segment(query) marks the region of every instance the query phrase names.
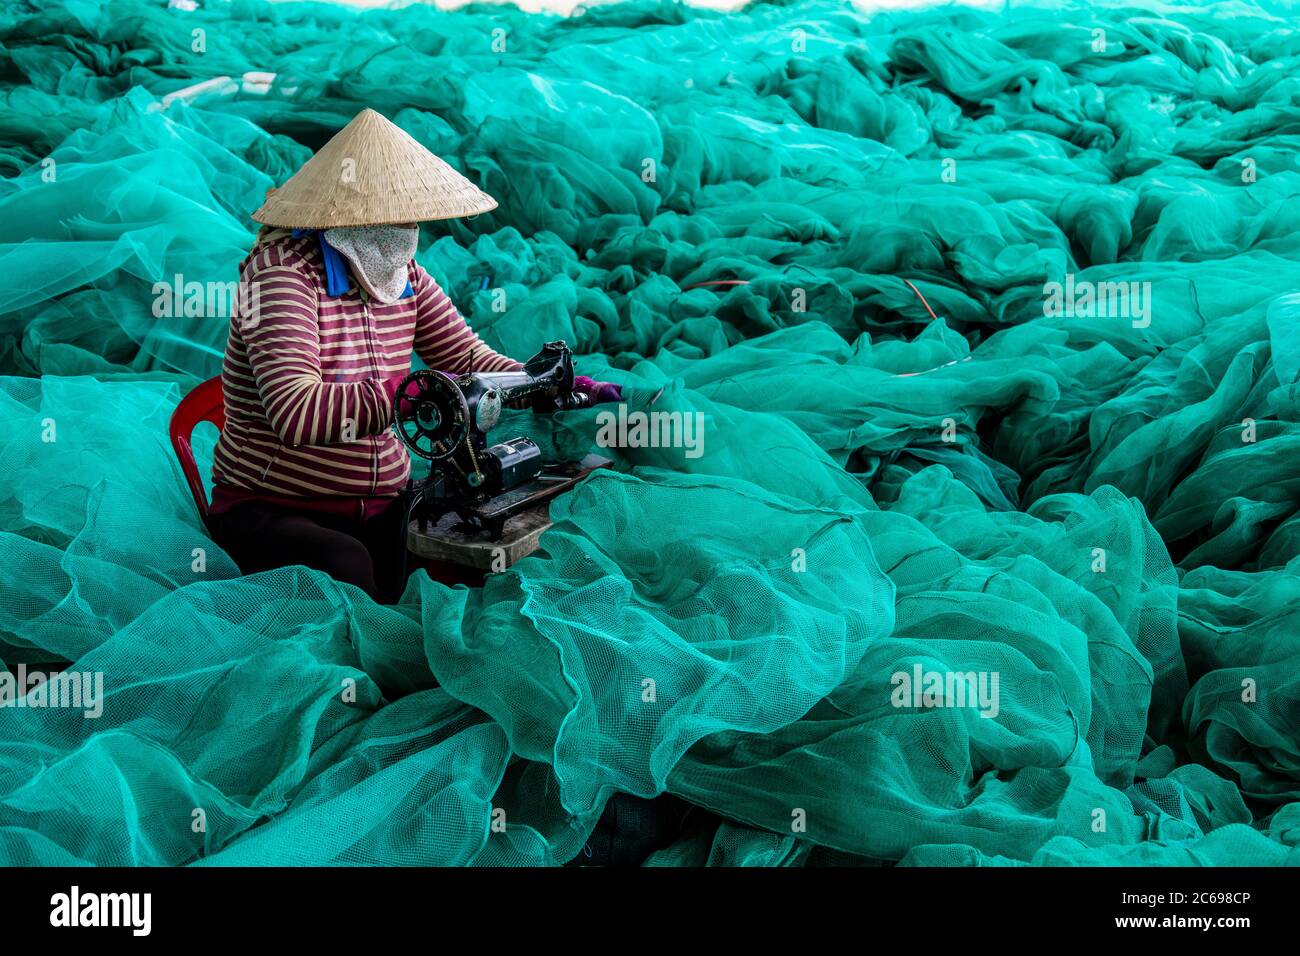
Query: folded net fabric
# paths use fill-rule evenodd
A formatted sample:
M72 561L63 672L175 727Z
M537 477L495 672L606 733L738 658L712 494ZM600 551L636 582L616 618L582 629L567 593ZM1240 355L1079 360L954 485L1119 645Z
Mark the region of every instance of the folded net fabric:
M658 2L599 7L571 21L495 7L358 12L314 4L23 1L0 10L0 462L0 657L10 669L71 661L69 671L104 676L100 714L64 707L0 706L0 857L6 864L561 863L578 853L611 793L675 794L705 809L649 864L1295 864L1300 831L1300 297L1294 290L1300 185L1293 101L1300 37L1280 8L1232 2L1207 11L1045 6L869 15L824 0L754 5L730 16ZM448 588L418 573L394 608L302 567L243 577L201 528L165 432L182 394L218 371L227 328L218 295L254 237L248 212L362 107L379 109L501 201L490 215L426 225L420 257L492 346L520 358L558 337L574 346L582 373L624 382L628 408L702 425L691 447L596 447L607 407L509 423L564 455L603 450L617 465L557 501L540 551L478 589ZM971 675L967 705L925 696L930 676ZM197 436L206 472L212 431Z

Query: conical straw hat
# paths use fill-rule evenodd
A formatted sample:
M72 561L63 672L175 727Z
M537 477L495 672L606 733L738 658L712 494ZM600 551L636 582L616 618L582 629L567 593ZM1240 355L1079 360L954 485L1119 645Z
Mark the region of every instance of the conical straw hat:
M365 109L324 145L299 171L278 189L269 191L266 201L251 217L257 222L284 228L319 228L406 223L468 216L495 209L497 202L375 110Z

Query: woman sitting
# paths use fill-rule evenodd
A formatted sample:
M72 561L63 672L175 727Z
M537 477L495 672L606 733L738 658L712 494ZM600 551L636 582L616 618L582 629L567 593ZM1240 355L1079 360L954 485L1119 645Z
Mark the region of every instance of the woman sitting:
M210 525L216 541L246 573L302 564L359 587L378 600L392 602L402 594L405 539L403 492L411 466L404 445L390 428L395 387L408 372L412 350L432 369L455 373L517 369L521 364L486 347L431 276L413 260L419 237L417 222L478 214L497 207L495 201L381 115L366 109L325 145L280 190L273 190L253 218L264 225L241 269L241 302L232 315L222 374L226 422L215 452ZM574 384L593 400L618 397L618 387L579 377Z

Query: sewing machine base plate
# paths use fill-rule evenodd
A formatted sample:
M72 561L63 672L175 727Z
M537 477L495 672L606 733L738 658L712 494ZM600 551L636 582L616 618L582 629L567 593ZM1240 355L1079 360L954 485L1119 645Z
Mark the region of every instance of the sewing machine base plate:
M503 570L537 549L539 536L550 526L549 501L594 471L612 464L609 459L591 454L581 461L547 468L540 477L473 510L475 515L490 522L501 521L501 534L496 537L482 530L467 526L455 512L444 514L421 530L419 520L412 520L408 529L407 546L413 556L436 565L450 565L487 572Z
M468 533L459 527L461 520L456 514L448 514L422 532L415 521L411 522L408 533L408 550L418 558L488 571L501 570L512 565L536 549L540 535L551 526L548 503L541 503L520 512L507 519L500 540L487 540L481 532Z

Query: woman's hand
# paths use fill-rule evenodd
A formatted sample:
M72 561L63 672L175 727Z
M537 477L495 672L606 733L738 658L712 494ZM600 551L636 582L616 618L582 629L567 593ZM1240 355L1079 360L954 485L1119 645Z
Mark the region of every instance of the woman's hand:
M572 394L577 401L572 407L579 408L587 408L600 403L621 401L621 386L614 383L604 382L599 382L587 376L575 376Z
M406 378L409 373L403 373L387 377L382 384L389 398L390 408L397 396L397 389L401 382ZM412 410L409 396L402 395L397 411L398 415L408 415Z

